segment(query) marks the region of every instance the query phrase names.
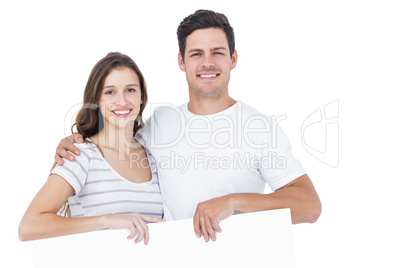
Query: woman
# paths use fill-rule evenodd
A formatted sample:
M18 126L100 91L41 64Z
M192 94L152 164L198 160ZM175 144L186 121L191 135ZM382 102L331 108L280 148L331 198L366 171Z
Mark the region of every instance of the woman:
M19 236L22 241L39 239L105 229L129 228L131 232L129 239L137 237L136 244L144 238L144 243L148 245L149 237L148 229L145 222L161 222L163 214L162 202L155 165L152 158L134 138L135 133L143 126L141 116L147 101L146 85L142 74L135 62L125 54L117 53L110 53L95 65L89 77L84 94L84 105L77 115L75 126L86 142L82 144L76 144L80 149L81 153L74 162L66 161L63 166L56 166L45 184L32 201L21 221L19 228ZM66 214L72 217L62 217L59 212L63 205L68 204Z

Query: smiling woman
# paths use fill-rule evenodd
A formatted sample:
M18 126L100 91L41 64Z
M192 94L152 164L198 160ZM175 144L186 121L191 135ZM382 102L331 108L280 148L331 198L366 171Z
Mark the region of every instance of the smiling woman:
M84 93L84 102L87 107L92 107L92 109L82 109L78 112L75 125L79 133L82 134L84 139L91 137L102 130L104 126L103 114L99 111L107 112L100 107L105 100L101 101L101 98L106 98L105 95L111 95L116 96L117 86L126 87L127 91L140 91L141 103L137 115L137 120L134 121L133 131L136 132L140 129L143 124L142 118L142 114L148 99L147 94L147 90L145 80L138 66L129 57L119 53L109 53L106 57L97 63L94 67L88 80ZM126 80L127 84L123 86L120 82L116 81L120 76ZM125 71L121 72L124 68Z
M131 131L131 137L134 128L135 120L141 111L142 114L141 105L142 103L140 82L137 74L131 68L120 68L111 70L105 81L105 86L102 92L99 102L100 110L104 116L104 120L109 124L113 124L116 128L123 128L129 130L128 135Z
M77 116L75 126L86 142L76 145L81 151L74 162L65 161L63 166L56 166L43 187L32 201L21 221L19 229L19 238L24 241L105 229L129 228L131 232L130 239L136 238L137 243L143 239L146 245L150 239L146 222L160 222L163 215L162 202L156 168L153 159L133 137L142 126L141 116L147 101L147 93L145 81L138 67L132 59L122 53L110 53L95 65L89 77L84 94L84 104ZM70 217L62 217L58 212L65 202L69 205L67 210Z

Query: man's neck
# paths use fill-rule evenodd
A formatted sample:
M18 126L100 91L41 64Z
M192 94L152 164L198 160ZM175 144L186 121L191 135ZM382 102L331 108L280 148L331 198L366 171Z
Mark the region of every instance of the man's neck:
M236 103L236 100L232 99L231 97L227 95L221 96L217 98L211 98L201 97L190 94L190 100L188 105L188 109L191 113L199 115L208 115L218 113L222 111L227 109Z

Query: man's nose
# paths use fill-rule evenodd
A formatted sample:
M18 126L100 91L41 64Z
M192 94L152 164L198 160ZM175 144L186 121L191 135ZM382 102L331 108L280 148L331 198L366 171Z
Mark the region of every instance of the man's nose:
M212 57L208 55L207 55L203 57L202 66L204 68L211 68L215 66L215 63Z

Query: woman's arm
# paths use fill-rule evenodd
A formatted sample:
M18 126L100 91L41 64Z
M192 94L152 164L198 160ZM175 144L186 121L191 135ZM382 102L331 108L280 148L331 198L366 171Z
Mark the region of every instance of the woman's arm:
M109 215L88 217L76 218L67 218L56 214L74 190L69 183L60 176L56 174L52 174L42 188L34 198L23 217L20 223L19 230L19 237L21 241L25 241L80 233L106 229L119 229L126 228L130 229L131 234L128 238L132 239L138 234L137 238L135 242L138 243L144 238L144 243L147 244L149 239L149 235L147 226L144 222L159 222L164 221L161 219L145 216L138 213L134 213L118 215Z

